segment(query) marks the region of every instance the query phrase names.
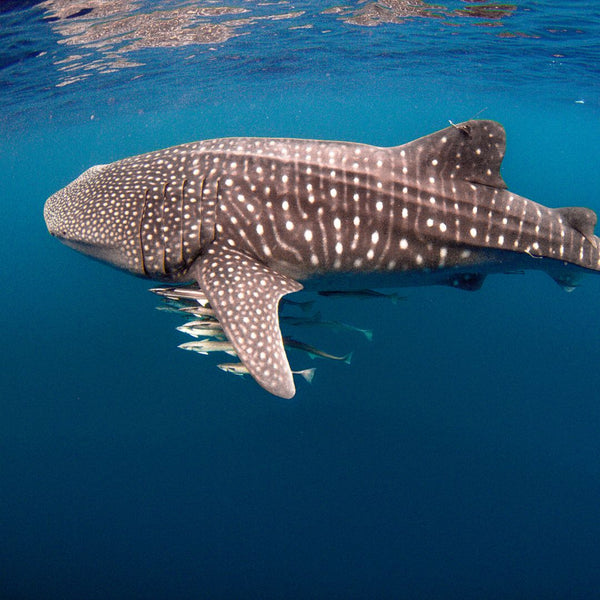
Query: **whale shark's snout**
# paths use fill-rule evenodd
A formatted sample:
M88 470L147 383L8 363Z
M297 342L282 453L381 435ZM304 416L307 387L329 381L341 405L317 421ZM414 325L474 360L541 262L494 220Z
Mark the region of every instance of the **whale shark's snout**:
M136 223L136 211L123 209L123 197L115 192L110 183L110 165L98 165L90 168L71 183L48 198L44 206L44 217L49 233L68 246L85 254L136 274L144 274L136 267L136 259L140 249L131 245L132 235L140 228Z
M93 223L84 228L78 218L84 202L90 203L90 193L93 189L93 180L107 165L98 165L88 169L71 183L48 198L44 206L44 218L50 234L65 241L84 241L84 238L92 237L94 232Z

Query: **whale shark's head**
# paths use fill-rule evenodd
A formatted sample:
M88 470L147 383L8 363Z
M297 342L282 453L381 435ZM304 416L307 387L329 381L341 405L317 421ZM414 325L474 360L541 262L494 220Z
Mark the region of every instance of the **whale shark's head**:
M139 218L134 196L129 199L123 198L124 192L111 185L110 165L98 165L88 169L74 181L48 198L44 207L44 218L50 234L59 239L65 244L84 254L139 275L144 275L140 258L139 229Z
M204 174L208 168L205 163L211 160L210 156L197 154L198 144L190 143L128 158L104 165L94 166L47 200L44 209L44 216L49 232L67 245L83 253L139 276L168 281L180 281L186 278L188 269L200 253L202 246L212 240L214 232L214 208L218 182L211 186Z

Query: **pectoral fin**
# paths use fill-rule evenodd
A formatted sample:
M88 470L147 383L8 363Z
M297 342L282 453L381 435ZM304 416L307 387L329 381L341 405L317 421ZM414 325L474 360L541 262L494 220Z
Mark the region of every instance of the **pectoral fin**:
M301 290L303 286L294 280L275 271L245 254L214 242L194 263L190 271L206 295L227 337L250 374L262 387L271 393L284 398L292 398L295 393L293 378L283 345L278 316L278 305L282 295Z

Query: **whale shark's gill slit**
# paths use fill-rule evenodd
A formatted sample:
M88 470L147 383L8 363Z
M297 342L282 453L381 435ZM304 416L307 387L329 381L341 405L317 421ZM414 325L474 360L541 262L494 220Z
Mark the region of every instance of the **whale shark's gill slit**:
M184 178L181 186L180 207L179 214L180 220L179 224L180 224L179 230L180 238L180 266L184 268L186 261L184 255L184 231L186 224L184 216L185 210L185 201L184 197L185 193L185 189L187 182L187 178Z
M162 270L161 274L167 275L167 269L166 250L168 242L168 236L166 235L165 224L165 206L167 202L167 190L169 183L167 180L163 187L163 191L162 202L160 203L161 209L160 226L159 224L162 241Z
M202 239L201 235L202 229L202 225L204 217L204 202L203 202L205 182L206 182L206 177L202 177L199 188L197 204L198 206L197 229L197 238L198 246L202 251Z
M141 264L142 266L144 276L148 277L149 275L146 265L146 261L144 249L143 229L145 224L149 190L147 187L144 192L144 199L142 208L140 221L138 231L138 236L140 247Z
M216 213L216 205L220 191L219 182L218 177L216 180L214 195L211 195L210 182L207 186L204 179L202 185L201 208L200 235L200 248L204 251L207 246L215 239Z

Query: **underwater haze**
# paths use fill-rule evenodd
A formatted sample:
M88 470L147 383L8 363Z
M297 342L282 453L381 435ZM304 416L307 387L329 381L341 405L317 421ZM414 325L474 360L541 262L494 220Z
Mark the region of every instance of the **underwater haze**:
M589 275L569 294L542 272L491 275L477 293L436 286L379 291L407 298L328 298L302 292L288 298L314 304L289 310L374 331L372 341L356 330L312 326L292 331L294 336L336 356L352 352L351 365L289 350L292 369L317 368L312 383L296 378L297 394L291 401L271 396L250 379L223 372L215 366L233 359L182 351L176 346L191 339L175 328L183 323L178 315L156 310L162 300L147 290L157 284L123 273L75 252L48 235L42 213L45 200L91 166L189 141L230 136L270 136L344 140L394 146L473 117L498 120L508 132L502 175L510 190L547 206L585 206L600 212L600 10L596 2L527 1L515 3L401 0L313 2L86 0L7 1L0 3L0 262L3 276L0 379L0 599L393 598L586 599L600 597L600 277Z

